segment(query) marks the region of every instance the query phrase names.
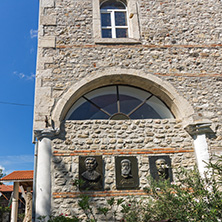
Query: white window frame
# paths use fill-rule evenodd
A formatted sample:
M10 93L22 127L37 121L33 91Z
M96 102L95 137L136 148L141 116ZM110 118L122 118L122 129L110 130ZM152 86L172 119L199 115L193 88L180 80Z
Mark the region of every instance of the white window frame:
M118 43L116 44L126 43L128 44L141 43L140 36L139 21L137 0L128 0L127 3L127 12L128 32L128 37L126 38L102 38L101 28L101 24L100 5L102 2L99 0L92 0L93 12L93 34L94 42L97 44L104 44L102 43L109 44L113 44Z
M127 29L127 37L124 38L128 38L129 34L128 20L128 16L127 7L121 0L120 2L124 5L125 9L100 9L100 15L105 13L110 14L111 18L111 26L102 26L101 24L101 36L102 34L102 29L111 29L111 33L112 37L110 38L117 38L116 35L116 29L120 28L124 28ZM126 14L126 24L127 22L126 26L116 26L115 12L125 12ZM102 5L104 2L101 3L101 4Z

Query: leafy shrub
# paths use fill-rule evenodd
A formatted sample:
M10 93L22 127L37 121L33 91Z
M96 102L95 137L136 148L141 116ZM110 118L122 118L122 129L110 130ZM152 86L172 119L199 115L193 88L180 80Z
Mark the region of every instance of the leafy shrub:
M174 184L167 181L150 181L151 186L147 190L148 193L153 199L147 203L146 214L147 221L155 221L165 219L169 219L177 221L185 222L194 221L198 221L205 222L214 221L218 222L218 219L222 219L222 193L214 175L209 176L209 175L204 178L201 177L197 169L195 169L187 171L188 170L181 169L177 174L178 181Z

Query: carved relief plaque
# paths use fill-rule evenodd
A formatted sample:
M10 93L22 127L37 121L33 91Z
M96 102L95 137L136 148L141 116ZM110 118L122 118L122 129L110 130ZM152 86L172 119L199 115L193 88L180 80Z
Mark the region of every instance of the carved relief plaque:
M139 185L138 170L138 165L137 158L133 156L121 156L119 157L115 157L115 161L116 179L116 188L121 190L132 189L137 189Z
M102 156L80 156L79 159L79 179L83 181L83 184L80 184L79 189L81 190L85 190L94 191L103 190L103 177L104 179L103 172L103 165Z
M171 164L171 160L169 156L165 155L166 156L151 156L149 157L150 173L153 178L157 180L161 179L165 180L169 179L171 183L173 180Z

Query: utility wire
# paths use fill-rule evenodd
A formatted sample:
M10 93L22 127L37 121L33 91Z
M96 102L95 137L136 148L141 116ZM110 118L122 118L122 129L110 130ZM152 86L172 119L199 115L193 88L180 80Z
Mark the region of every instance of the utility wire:
M15 105L20 106L27 106L31 107L34 105L26 104L12 103L8 102L4 102L0 101L0 104Z

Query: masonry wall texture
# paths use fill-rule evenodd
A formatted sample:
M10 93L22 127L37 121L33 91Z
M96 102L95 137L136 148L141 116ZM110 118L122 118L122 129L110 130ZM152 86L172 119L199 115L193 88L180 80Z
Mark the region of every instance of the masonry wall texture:
M140 36L140 43L134 44L123 44L95 43L93 36L93 11L92 0L40 0L40 6L38 59L37 63L35 108L34 123L34 130L45 128L45 115L51 120L53 111L61 98L69 89L73 85L84 79L105 71L109 68L121 69L140 70L144 73L153 75L172 85L176 90L193 108L195 113L194 120L208 120L212 122L212 133L207 140L210 152L220 154L222 150L222 45L222 2L218 0L154 0L137 0ZM78 178L78 156L85 155L102 155L105 165L105 172L104 191L117 192L115 185L115 172L114 155L131 155L137 157L139 166L140 190L147 186L147 177L149 173L149 165L148 156L157 155L170 155L172 161L173 173L177 167L192 167L195 163L195 157L192 137L185 130L181 119L176 118L175 120L138 120L116 121L101 120L71 121L61 120L61 134L52 141L52 151L53 155L52 164L52 214L66 213L69 215L82 213L77 206L76 196L79 191L73 186L73 181ZM106 197L95 197L96 203L103 203ZM58 207L62 202L62 211Z

